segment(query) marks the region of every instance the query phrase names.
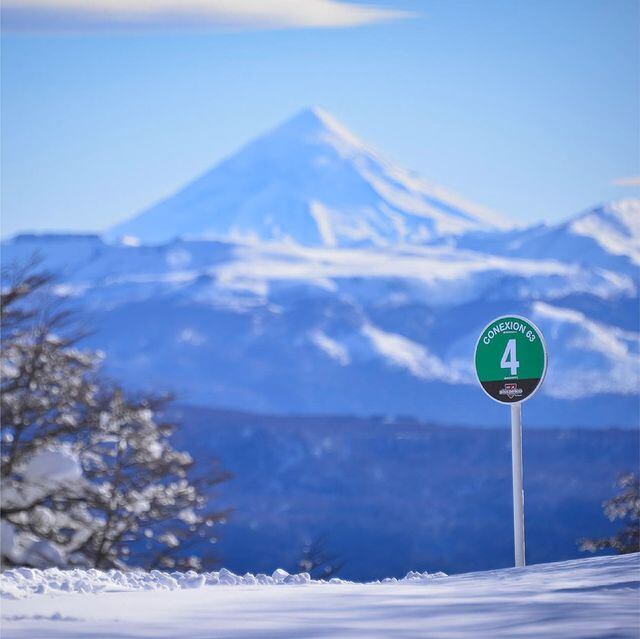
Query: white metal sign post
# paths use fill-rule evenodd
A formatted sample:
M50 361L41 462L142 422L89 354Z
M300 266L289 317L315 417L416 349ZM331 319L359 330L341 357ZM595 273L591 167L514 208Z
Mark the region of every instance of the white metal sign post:
M512 473L513 495L514 539L515 566L520 567L525 565L524 508L523 466L522 461L522 439L521 416L521 406L519 402L511 405L511 429L512 451Z
M511 415L512 465L515 566L525 566L524 504L522 449L522 403L534 395L543 382L547 367L547 351L542 333L530 320L516 315L497 317L483 329L476 345L474 361L477 377L485 393L494 400L503 404L510 404Z

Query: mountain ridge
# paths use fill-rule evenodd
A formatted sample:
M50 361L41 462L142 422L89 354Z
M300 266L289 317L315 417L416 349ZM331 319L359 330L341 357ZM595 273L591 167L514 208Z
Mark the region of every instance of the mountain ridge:
M640 370L637 269L623 256L612 256L598 244L601 264L550 257L528 257L492 251L486 236L484 251L452 245L331 248L286 244L255 244L179 239L157 246L108 243L93 236L83 238L39 236L31 234L3 243L3 264L21 263L40 252L43 267L61 274L53 293L83 309L97 324L86 345L106 352L108 373L135 388L172 390L190 404L277 413L404 414L445 422L491 425L499 422L501 413L477 388L470 358L478 332L491 317L513 312L530 317L540 326L549 344L550 364L547 380L535 402L526 407L529 425L633 426L640 420L637 397ZM504 247L504 235L493 240Z
M541 224L495 233L471 233L458 239L457 247L488 252L494 254L535 259L553 259L564 262L582 263L597 267L623 272L637 279L640 262L640 198L627 197L605 202L580 212L555 224Z

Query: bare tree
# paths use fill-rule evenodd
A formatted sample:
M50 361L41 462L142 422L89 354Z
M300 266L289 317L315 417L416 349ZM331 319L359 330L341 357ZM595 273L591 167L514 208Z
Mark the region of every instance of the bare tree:
M326 547L327 545L327 535L321 535L304 544L301 556L296 565L297 571L309 573L313 578L320 579L327 579L336 576L345 565L346 561L328 551Z
M197 476L191 456L173 448L170 437L176 425L160 419L170 397L133 397L98 373L99 356L76 347L82 336L67 310L56 310L46 290L53 278L32 265L2 278L9 283L3 291L0 317L2 332L1 433L2 445L0 476L2 495L0 502L5 564L24 563L35 565L82 565L103 568L132 566L149 567L196 568L214 563L215 554L201 551L208 541L215 542L213 526L227 515L210 508L212 487L228 478L213 460L206 473ZM202 544L197 553L189 551L198 543Z
M95 355L77 350L73 346L82 335L69 332L68 313L64 311L53 312L38 305L38 297L52 280L49 274L26 269L14 271L11 284L3 291L0 300L1 356L2 462L0 474L3 478L11 475L17 463L28 456L36 448L41 447L81 428L86 405L90 402L92 383L89 376L95 366ZM3 272L3 281L8 275Z
M91 512L98 514L102 525L78 550L97 568L119 567L128 563L144 567L203 568L202 557L187 552L196 542L215 541L212 525L225 519L227 512L212 511L208 503L212 487L230 477L213 463L204 477L193 477L194 461L188 453L175 450L169 439L176 425L156 419L168 403L168 398L144 398L137 400L127 399L121 389L115 387L101 396L97 426L89 432L80 454L85 476L95 488L86 499ZM204 563L211 564L212 552L204 556Z
M620 476L617 482L619 490L618 494L606 501L603 505L605 515L612 521L619 519L623 521L624 525L620 531L612 537L600 539L584 539L579 542L582 550L594 552L603 549L611 549L621 554L640 552L640 481L635 474L628 473Z
M62 555L56 549L67 544L73 531L68 525L67 516L55 518L54 511L75 510L83 492L81 482L76 481L79 474L69 451L51 450L56 445L71 441L89 426L88 412L95 392L95 382L91 379L96 360L94 355L75 349L75 342L81 337L72 326L67 312L43 301L47 296L47 289L54 279L50 274L38 270L36 262L1 273L4 285L0 301L1 342L0 429L2 443L0 473L2 492L0 507L4 540L16 538L22 542L10 552L3 548L3 561L8 564L18 561L27 553L36 564L59 563ZM42 472L53 464L59 471L52 476ZM65 468L76 476L60 474Z

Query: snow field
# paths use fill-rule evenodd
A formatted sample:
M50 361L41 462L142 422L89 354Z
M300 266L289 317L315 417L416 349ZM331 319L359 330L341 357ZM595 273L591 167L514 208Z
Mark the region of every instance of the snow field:
M181 582L174 574L85 571L6 571L2 577L4 587L13 586L20 599L4 599L2 609L2 639L32 639L126 638L278 639L330 637L334 638L509 639L562 639L636 639L640 633L640 556L636 554L614 557L602 557L439 578L412 572L405 579L363 584L344 582L322 583L278 571L259 582L260 575L239 577L223 570L201 575L185 573ZM62 589L39 593L33 585L53 582L67 576L70 594Z

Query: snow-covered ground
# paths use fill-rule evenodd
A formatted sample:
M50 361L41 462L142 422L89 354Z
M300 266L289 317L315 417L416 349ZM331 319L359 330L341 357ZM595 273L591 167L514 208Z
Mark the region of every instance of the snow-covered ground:
M612 556L447 577L414 573L404 579L368 584L342 582L322 583L276 571L273 576L235 576L225 571L203 575L172 576L166 573L103 573L96 571L6 571L0 579L4 598L2 608L2 638L84 638L93 637L232 638L343 637L498 638L637 638L640 634L640 555Z

